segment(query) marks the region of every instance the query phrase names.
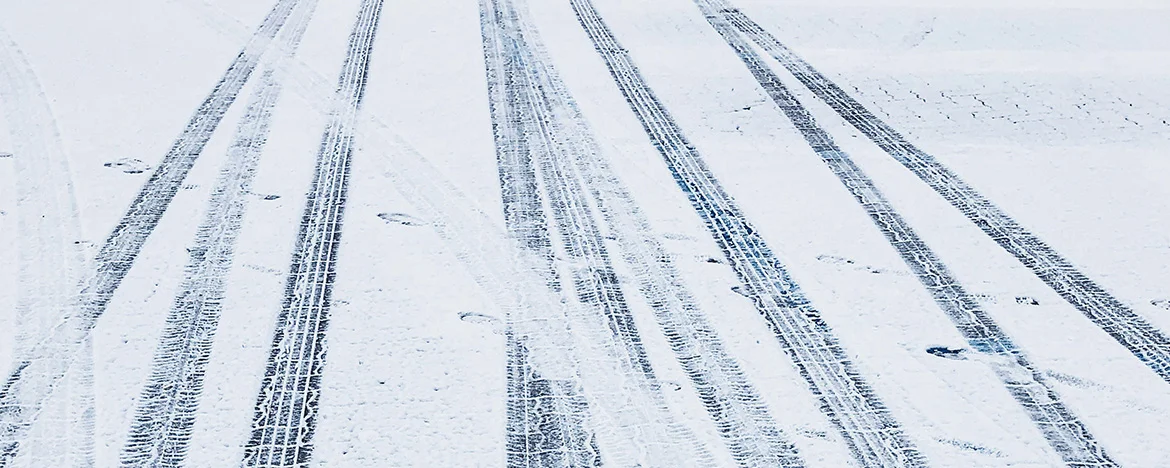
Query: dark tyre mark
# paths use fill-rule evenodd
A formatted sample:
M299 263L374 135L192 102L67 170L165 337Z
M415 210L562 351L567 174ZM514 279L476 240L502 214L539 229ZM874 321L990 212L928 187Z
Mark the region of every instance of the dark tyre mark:
M779 62L816 96L825 102L844 119L937 192L1008 252L1014 256L1054 290L1165 380L1170 383L1170 338L1079 270L1069 261L1037 236L1025 228L929 154L919 149L830 80L736 8L727 5L720 14Z
M536 160L555 226L568 260L580 301L607 318L610 329L624 342L630 367L641 370L655 391L652 402L664 413L668 410L624 299L605 240L615 240L668 343L734 458L743 466L765 466L792 451L753 385L730 354L682 281L668 253L664 250L628 191L608 164L574 100L533 33L532 44L526 44L522 34L515 43L528 46L516 50L513 72L523 88L516 106L522 122L530 124L524 133ZM676 434L669 444L681 439L690 446L683 450L668 449L670 453L647 451L647 461L665 466L679 466L668 457L681 458L681 463L713 463L694 459L707 456L706 450L682 427L670 427ZM604 226L596 222L596 214L602 215Z
M579 388L569 381L544 378L532 368L524 340L515 336L509 326L505 331L508 354L507 367L508 396L506 432L506 466L510 468L545 468L602 467L602 459L593 433L585 429L589 412L588 405Z
M831 330L735 203L706 167L702 158L645 82L636 66L588 0L570 0L576 15L653 144L659 150L678 184L691 201L745 287L744 291L765 318L783 347L822 404L822 410L840 432L858 460L868 466L922 466L926 461L904 435L899 425L863 379ZM792 446L771 463L782 466L803 466L802 461Z
M520 69L520 51L522 38L516 25L516 14L508 1L480 0L480 13L483 45L500 184L507 232L521 247L543 261L541 274L550 289L559 293L563 289L555 273L553 247L534 167L532 149L524 133L531 130L524 120L523 110L525 71ZM517 336L510 319L505 328L507 352L507 404L506 443L507 464L509 468L534 467L597 467L602 462L595 436L585 427L589 417L589 408L578 386L572 382L545 379L531 367L525 335Z
M331 115L323 135L311 188L306 197L306 205L287 279L285 301L279 314L266 373L257 399L251 437L245 446L244 465L251 467L307 467L311 455L320 395L320 382L325 361L328 318L347 195L356 124L366 88L371 54L383 6L383 0L363 0L349 38L348 48L338 81L337 95L341 105Z
M196 112L140 191L95 257L94 270L81 286L81 313L67 318L54 326L47 337L35 345L29 364L22 376L14 379L10 389L0 401L0 467L8 465L48 395L44 390L54 387L66 374L70 362L61 356L74 356L87 340L90 331L106 307L194 163L236 96L258 63L265 48L283 25L297 0L279 0Z
M252 183L269 131L273 111L281 94L281 85L271 68L265 70L239 124L225 164L213 189L205 218L198 228L183 281L173 303L155 355L152 372L138 400L135 415L121 459L122 467L136 466L176 468L183 466L203 386L206 363L209 359L221 311L226 277L231 267L235 244L246 212ZM295 52L316 6L316 0L306 0L294 9L291 25L280 33L280 46L289 56Z
M831 138L751 47L729 21L735 11L718 0L695 0L709 22L733 49L769 96L800 132L810 146L845 186L928 291L942 311L948 316L973 349L989 355L992 369L1067 464L1080 466L1111 466L1115 464L1084 426L1061 401L1055 392L1022 352L957 280L945 265L889 203L871 180ZM932 348L935 355L946 356L946 349Z

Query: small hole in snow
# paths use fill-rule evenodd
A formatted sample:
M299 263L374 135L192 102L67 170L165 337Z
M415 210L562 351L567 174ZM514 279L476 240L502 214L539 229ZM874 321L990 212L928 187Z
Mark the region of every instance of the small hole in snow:
M1019 296L1015 298L1017 303L1023 305L1032 305L1034 306L1039 305L1039 302L1034 298L1026 296Z
M935 356L951 359L964 359L964 354L966 350L962 348L953 348L945 346L931 346L926 349L926 352Z

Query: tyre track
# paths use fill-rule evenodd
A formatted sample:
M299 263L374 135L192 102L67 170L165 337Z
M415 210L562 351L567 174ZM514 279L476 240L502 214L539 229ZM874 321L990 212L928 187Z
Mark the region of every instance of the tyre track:
M736 53L766 92L814 150L849 191L931 295L938 306L954 323L958 330L973 348L989 357L985 360L1066 463L1071 466L1117 466L1081 422L1064 404L1043 375L958 281L946 266L897 212L871 180L833 140L748 43L721 14L728 8L716 1L695 0L705 17Z
M367 160L411 205L445 243L510 324L510 332L522 342L523 349L516 355L523 366L514 366L523 374L557 384L544 386L553 397L544 401L528 400L533 404L566 402L564 414L580 413L576 408L584 400L592 409L589 420L581 424L599 440L606 437L606 462L623 459L617 455L633 453L640 444L634 443L658 432L646 422L654 420L646 410L640 391L631 380L632 373L623 366L612 345L613 334L595 314L549 288L546 280L539 272L546 270L547 261L520 247L501 228L498 222L480 207L480 201L467 196L421 154L372 112L362 112L359 133L367 151L380 151L383 157ZM331 112L336 106L332 85L312 68L294 58L288 65L287 87L320 112ZM196 11L236 36L246 34L243 25L208 8ZM621 451L612 448L624 444ZM594 427L606 428L595 432Z
M918 148L739 10L728 5L720 11L724 17L779 62L805 86L853 126L933 189L1061 296L1138 358L1163 379L1170 383L1170 338L1079 270L1068 260L1036 235L1025 228L936 159Z
M588 0L570 0L576 15L650 139L663 156L675 179L709 229L753 301L798 369L822 404L822 411L839 430L854 455L866 466L870 459L889 466L921 466L926 460L904 435L899 425L864 380L829 328L754 228L748 223L737 205L708 170L701 157L645 82L632 60ZM796 467L802 464L794 448L778 462Z
M483 45L497 158L505 225L510 236L535 257L544 260L540 273L549 289L560 295L562 287L555 273L553 248L532 159L532 149L524 136L529 130L520 102L528 100L521 89L524 72L516 50L521 40L509 23L515 13L505 10L496 0L480 0L480 8ZM506 457L507 467L602 467L602 458L593 433L586 425L589 419L588 404L573 381L549 380L532 369L525 337L512 330L512 320L508 320L506 350L508 358L507 389Z
M354 133L367 83L370 57L382 12L383 0L362 0L349 41L347 53L338 79L337 94L341 105L332 114L323 135L314 179L307 197L305 210L287 281L285 302L279 315L266 373L257 400L251 438L246 444L243 464L250 467L307 466L311 452L318 408L321 375L325 362L325 342L331 294L343 221L354 142Z
M56 387L65 375L73 358L87 341L90 331L106 307L140 251L223 116L254 69L267 45L284 23L297 0L279 0L228 68L225 74L195 113L100 249L95 258L93 268L80 283L80 302L77 313L71 314L56 322L42 336L37 337L21 373L10 376L11 385L0 402L0 467L8 466L48 397L46 390Z
M14 349L15 367L22 370L30 364L37 344L56 323L78 313L79 299L76 287L87 265L81 244L81 227L68 156L63 148L54 116L35 74L17 46L4 29L0 27L0 108L5 114L13 144L16 191L18 275ZM93 358L90 343L79 344L75 361L70 360L69 349L59 349L62 354L53 356L56 366L66 370L65 376L55 385L36 389L36 393L43 396L43 415L24 437L20 457L3 453L8 437L19 443L21 434L0 433L0 465L11 459L14 466L34 466L40 464L65 467L93 466ZM0 396L0 412L13 403ZM19 374L13 374L9 386L15 385Z
M634 381L637 375L623 360L610 329L596 313L552 290L540 272L547 270L547 260L524 248L481 208L481 201L466 196L449 178L371 111L363 112L359 131L365 150L380 152L382 157L365 160L388 180L451 251L510 325L505 335L511 334L517 345L504 344L514 350L509 369L535 381L529 384L520 379L511 380L516 395L523 395L523 388L536 386L540 394L550 394L551 398L524 401L532 406L563 402L563 408L555 413L569 415L583 414L580 405L589 405L588 420L572 419L567 424L581 426L585 432L594 434L595 441L578 444L603 447L606 465L634 461L642 447L653 446L644 440L662 433L656 414L649 412L643 388ZM319 111L330 112L335 106L330 82L295 57L289 64L287 87ZM216 10L203 8L197 0L184 0L196 12L236 37L246 34L242 24ZM492 32L494 22L484 24Z
M785 440L754 387L740 368L737 361L727 353L720 339L681 280L678 272L631 196L605 160L573 98L551 65L538 41L524 53L530 89L537 99L536 112L546 114L533 121L543 126L530 133L544 137L541 166L546 188L554 194L552 204L557 221L574 220L558 228L563 233L584 233L576 239L587 244L582 250L595 252L575 257L593 257L592 271L604 271L603 278L613 275L601 233L590 210L589 194L609 231L617 240L623 257L635 272L641 292L654 311L657 322L734 458L740 466L766 466L794 449Z
M195 236L184 278L171 309L157 349L151 374L138 400L133 421L121 457L121 466L179 467L183 466L203 386L205 367L209 358L222 307L225 279L231 267L235 244L247 208L252 182L267 139L273 111L281 95L280 71L268 65L248 103L209 201L206 215ZM295 7L289 25L280 32L278 42L286 59L294 54L316 7L317 0L306 0Z
M687 429L675 421L666 404L604 245L589 205L576 179L565 171L557 157L565 150L559 142L566 137L556 124L543 83L549 69L537 32L524 20L523 4L493 1L481 3L484 20L494 24L484 26L491 104L497 136L501 183L508 225L536 228L517 232L534 255L548 259L550 286L559 287L561 275L571 280L578 304L601 321L609 332L612 349L629 381L643 394L641 411L654 419L642 423L653 423L632 444L638 453L624 453L618 448L607 448L607 464L646 466L713 466L711 457ZM514 437L509 442L510 466L579 466L578 462L601 463L603 458L570 460L533 458L549 452L517 452L513 449L522 441ZM577 446L565 447L570 454L596 452ZM538 414L509 415L513 417L540 418ZM548 229L550 213L553 230ZM583 404L578 409L589 411Z

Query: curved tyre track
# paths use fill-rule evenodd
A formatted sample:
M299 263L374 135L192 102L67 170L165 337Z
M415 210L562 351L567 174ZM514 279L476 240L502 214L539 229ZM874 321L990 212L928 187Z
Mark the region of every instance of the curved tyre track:
M121 458L121 466L178 467L183 466L203 386L203 378L221 312L225 279L230 269L235 244L247 207L252 183L268 134L273 110L279 99L282 87L273 69L270 65L262 75L259 85L250 98L211 196L205 218L197 231L183 281L172 306L156 352L151 374L138 400L132 425ZM279 43L289 57L295 51L317 4L317 0L306 0L293 10L291 24L280 32Z
M35 358L38 344L48 334L54 324L78 313L80 306L77 287L87 265L80 243L81 227L68 156L63 147L51 108L32 69L17 46L4 29L0 27L0 109L5 115L14 149L17 226L17 298L14 351L16 367L22 371ZM93 465L94 410L92 345L87 341L76 346L57 349L42 358L54 360L53 367L66 370L56 386L25 390L41 397L39 413L26 435L10 434L12 441L0 432L0 451L9 442L23 443L19 456L0 452L0 466L11 457L13 466L39 466L84 467ZM11 402L0 396L0 413L10 404L23 405L30 411L38 411L35 401ZM9 386L16 385L18 373L9 378Z
M96 255L94 269L81 282L79 312L55 323L33 346L29 359L20 368L22 372L9 376L10 385L0 400L0 467L6 466L15 454L49 395L44 390L56 386L66 374L70 364L87 342L90 331L107 306L113 295L207 142L255 67L268 44L284 23L297 0L279 0L229 67L226 73L201 105L139 193Z
M926 461L904 435L899 425L864 380L816 309L812 306L763 240L707 168L701 157L645 82L632 60L587 0L570 0L577 17L606 64L614 80L654 145L659 150L677 182L706 224L751 298L800 372L822 404L822 410L838 429L856 457L863 465L902 466L922 466ZM803 464L794 448L774 461L774 465L799 466Z
M251 438L246 444L243 465L251 467L308 466L318 408L321 376L325 361L325 342L331 294L343 221L354 142L354 133L367 82L370 57L382 12L383 0L362 0L349 41L349 46L338 81L338 96L341 106L333 112L323 135L314 178L309 193L287 281L285 302L279 315L266 373L257 400Z
M989 354L992 369L1066 463L1071 466L1117 466L1081 422L1064 404L1056 393L1023 353L954 277L947 267L888 202L872 181L833 140L744 39L720 13L729 10L710 0L695 0L707 19L736 53L769 96L800 132L806 141L839 179L930 293L935 301L976 351Z
M805 86L849 123L932 188L1066 300L1138 358L1163 379L1170 383L1170 338L1079 270L1068 260L1033 233L1025 228L936 159L910 142L739 10L728 5L719 10L723 16L778 61Z

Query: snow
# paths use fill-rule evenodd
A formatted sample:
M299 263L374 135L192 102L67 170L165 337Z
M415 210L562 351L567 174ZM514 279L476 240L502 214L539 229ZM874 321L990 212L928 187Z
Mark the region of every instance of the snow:
M509 455L509 329L538 333L516 306L565 302L565 313L527 316L550 327L546 346L564 331L580 341L594 339L568 274L579 267L561 247L552 247L564 292L541 291L540 273L507 236L478 2L410 0L384 3L360 113L332 299L310 466L501 466ZM1170 6L1155 0L1103 1L735 0L736 6L914 144L936 158L1154 327L1170 331L1170 28ZM970 348L907 264L690 0L595 0L591 1L703 160L829 325L857 370L932 466L1061 466L1063 460L994 373L997 357L966 350L963 361L931 355L927 347ZM19 370L21 340L40 339L20 316L23 275L68 278L67 272L21 270L19 246L53 247L19 222L47 206L19 195L39 183L17 172L20 142L11 118L29 118L22 128L56 128L70 173L77 210L78 248L89 263L193 114L275 2L270 0L112 0L104 2L1 2L0 39L24 61L0 60L1 79L30 100L0 103L0 371ZM203 151L92 330L93 453L92 466L118 466L201 220L250 95L269 66L283 84L235 250L184 466L240 464L250 437L323 131L345 102L332 94L362 0L321 1L292 60L269 49ZM764 60L1019 348L1119 466L1170 466L1170 385L795 78L775 58ZM514 1L535 29L545 50L532 56L555 70L583 115L589 138L629 192L685 289L808 467L861 466L753 302L735 291L743 286L618 87L568 1ZM662 466L649 456L676 442L710 454L712 467L737 464L639 285L638 272L615 234L605 245L654 373L653 386L612 352L608 340L558 352L534 350L534 365L549 378L576 379L595 416L583 427L596 432L601 456ZM83 422L33 417L32 437L44 437L66 424L86 432ZM624 423L637 416L672 432L653 435ZM28 455L7 460L0 444L0 466L46 466ZM659 398L665 407L612 409ZM483 276L480 269L503 264L510 268ZM47 105L49 120L27 110Z

